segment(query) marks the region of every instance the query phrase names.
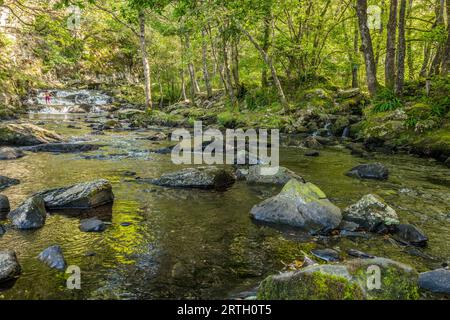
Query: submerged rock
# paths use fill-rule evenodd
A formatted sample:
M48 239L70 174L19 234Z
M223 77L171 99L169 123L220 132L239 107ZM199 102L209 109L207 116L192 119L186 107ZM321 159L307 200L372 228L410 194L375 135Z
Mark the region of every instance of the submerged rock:
M387 180L389 176L389 171L385 166L380 163L372 163L368 164L365 164L355 167L349 171L346 175L352 177L363 179L364 179Z
M35 146L25 147L21 148L26 151L37 152L42 152L63 153L70 153L85 152L98 150L98 149L103 146L99 145L89 144L67 143L50 143L48 144L44 144Z
M280 167L277 173L273 175L271 174L263 174L264 166L259 165L255 165L249 167L246 177L247 182L251 184L271 184L284 185L292 179L297 179L298 181L305 182L305 180L294 172L284 167Z
M89 209L94 208L114 202L114 196L112 191L112 187L109 181L101 179L103 180L98 180L74 185L67 187L59 188L45 191L38 194L43 197L47 210L70 209Z
M396 211L386 204L382 198L376 195L368 194L356 203L346 208L343 212L344 220L356 223L357 224L366 230L374 232L381 226L392 226L400 224Z
M10 205L8 197L5 196L0 194L0 220L5 218L5 217L10 211Z
M12 211L8 214L8 218L11 220L12 224L15 228L23 230L34 229L40 228L44 226L46 219L47 214L44 201L41 196L33 196L25 201L25 202L16 209Z
M95 218L84 219L80 221L80 225L79 227L82 232L103 232L106 228L106 227L105 223L97 218L93 217Z
M337 228L342 221L341 210L329 201L326 196L318 187L311 183L304 183L293 178L286 184L281 193L276 196L266 200L252 208L250 214L255 220L272 223L276 223L288 225L294 227L304 228L308 230L329 230Z
M21 267L17 259L15 252L11 250L7 250L3 251L0 251L0 283L1 283L15 279L21 272Z
M444 269L439 269L431 271L422 273L419 276L419 286L421 289L428 290L435 293L450 294L450 270Z
M384 258L374 258L372 259L355 259L343 264L314 265L294 272L288 272L266 278L261 284L258 291L258 299L267 300L383 300L414 300L419 298L417 283L418 275L416 271L409 266ZM380 271L380 287L369 288L367 284L376 285L371 279L376 271Z
M5 189L11 186L16 185L20 183L21 182L17 179L10 178L3 176L0 175L0 191Z
M54 132L39 127L32 124L7 124L5 125L0 125L0 144L6 145L29 146L50 143L60 142L64 139L58 135Z
M309 150L305 152L304 155L310 157L318 157L320 155L319 151L315 150Z
M6 230L4 226L0 224L0 236L4 235L6 232Z
M1 148L0 149L0 160L12 160L20 158L24 156L25 155L20 149L8 147L3 147Z
M322 144L318 141L317 137L309 136L302 141L302 145L307 148L316 149L322 148Z
M38 257L39 259L51 268L63 271L66 269L66 264L61 247L57 245L54 245L49 247L40 253Z
M311 251L311 252L314 256L322 260L329 262L335 262L340 261L340 256L338 251L331 249L315 249Z
M192 188L215 189L222 189L231 186L235 181L235 176L229 171L212 166L208 167L188 168L180 171L164 174L160 178L151 180L150 182L156 185L177 188Z
M424 232L415 226L408 224L400 224L396 226L394 233L395 239L401 242L415 246L421 247L425 247L428 241L428 237L424 233Z

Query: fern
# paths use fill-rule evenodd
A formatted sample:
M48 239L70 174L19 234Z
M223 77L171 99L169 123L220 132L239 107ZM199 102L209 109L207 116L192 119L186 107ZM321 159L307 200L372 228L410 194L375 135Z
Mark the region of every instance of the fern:
M402 102L401 101L392 91L388 90L383 90L375 97L374 101L373 112L377 113L390 111L395 110L403 106Z

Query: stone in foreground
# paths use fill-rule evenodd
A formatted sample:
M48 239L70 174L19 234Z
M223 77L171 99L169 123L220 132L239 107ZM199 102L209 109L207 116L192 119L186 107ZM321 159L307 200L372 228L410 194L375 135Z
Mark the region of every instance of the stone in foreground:
M374 258L372 259L356 259L343 264L314 265L294 272L288 272L268 277L262 282L258 291L258 299L265 300L378 300L414 300L419 298L417 282L418 276L417 272L409 266L384 258ZM367 283L373 283L372 279L374 270L380 270L380 288L369 288Z
M269 184L284 185L292 179L297 179L298 181L305 182L305 180L294 172L284 167L280 167L277 173L273 175L269 174L270 175L265 175L263 169L264 171L264 166L259 165L249 166L248 173L246 177L247 182L251 184Z
M0 283L1 283L15 279L21 272L21 267L17 259L15 252L11 250L8 250L4 251L0 251Z
M105 205L113 202L114 198L110 182L104 179L83 183L67 187L54 189L39 193L39 195L43 197L47 210L76 209L90 209Z
M3 125L0 125L0 145L30 146L49 143L55 143L60 142L64 139L55 133L55 132L47 130L32 124L7 124Z
M438 269L432 271L421 273L419 276L419 284L420 288L426 290L430 291L434 293L439 293L446 294L450 295L450 270L444 269Z
M21 182L17 179L9 178L5 176L0 176L0 191L5 189L11 186L19 184Z
M13 226L18 229L23 230L35 229L43 227L45 223L47 213L45 207L44 200L39 196L33 196L27 200L20 206L16 209L12 211L8 214L8 217L11 221Z
M22 157L25 155L20 149L8 147L2 147L4 148L0 148L0 160L14 160Z
M177 188L190 188L213 189L224 189L234 184L235 180L235 176L230 172L226 170L211 166L211 167L188 168L183 170L171 173L163 174L160 178L151 180L151 183L161 186Z
M0 220L5 218L6 216L10 211L10 205L9 200L5 195L1 195L0 193Z
M344 220L356 223L361 227L369 231L375 231L382 226L392 226L400 224L396 211L385 203L381 197L369 193L356 203L346 208L343 212Z
M103 232L106 228L106 227L105 223L97 218L93 217L95 218L84 219L80 221L80 227L79 227L82 232Z
M389 171L385 166L380 163L372 163L368 164L365 164L357 166L350 170L346 175L352 177L363 179L364 179L387 180L389 176Z
M49 247L39 254L38 258L47 265L51 268L63 271L66 269L66 264L61 247L57 245L54 245Z
M314 231L318 230L331 230L337 228L341 222L342 218L340 209L329 201L324 193L318 187L311 183L303 183L293 178L286 184L281 193L276 196L266 200L252 208L250 215L256 220L264 222L282 224Z

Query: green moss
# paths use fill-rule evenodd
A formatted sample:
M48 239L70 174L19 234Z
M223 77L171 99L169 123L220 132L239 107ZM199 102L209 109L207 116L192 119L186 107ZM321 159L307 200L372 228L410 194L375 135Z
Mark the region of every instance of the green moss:
M306 183L303 183L295 179L291 179L283 188L282 193L292 193L296 195L300 195L305 200L311 201L315 201L319 199L326 199L327 197L323 191L318 187L310 182Z

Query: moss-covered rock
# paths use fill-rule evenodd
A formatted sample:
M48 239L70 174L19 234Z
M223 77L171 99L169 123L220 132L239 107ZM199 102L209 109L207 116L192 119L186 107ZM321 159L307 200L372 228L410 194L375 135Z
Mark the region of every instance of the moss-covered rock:
M41 144L61 142L64 139L55 133L55 132L47 130L31 124L0 124L0 145L6 145L29 146Z
M374 258L372 259L355 259L343 264L317 265L310 266L295 272L288 272L268 277L262 282L258 291L258 299L266 300L321 300L325 299L334 300L389 300L394 299L403 300L418 299L419 295L417 283L418 275L416 271L409 266L384 258Z

